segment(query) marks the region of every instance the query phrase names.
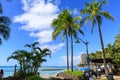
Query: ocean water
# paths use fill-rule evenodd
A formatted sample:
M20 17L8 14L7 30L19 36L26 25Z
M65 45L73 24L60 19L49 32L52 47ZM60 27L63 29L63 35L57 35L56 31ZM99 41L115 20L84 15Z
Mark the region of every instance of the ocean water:
M40 68L39 68L38 72L39 72L41 77L45 77L56 76L58 73L63 71L66 70L66 66L45 66ZM3 77L13 76L14 72L14 66L0 66L0 69L3 69L4 71L4 76ZM74 70L79 70L84 71L89 69L86 67L80 67L74 66ZM19 66L17 66L17 69L19 69Z
M56 76L58 73L63 71L66 70L66 66L46 66L39 68L38 72L39 71L40 72L40 76L43 77L45 77ZM6 77L11 76L14 74L14 66L0 66L0 69L3 69L4 71L4 76L2 77ZM76 66L74 66L74 70L78 70L79 68ZM16 68L19 69L19 66Z

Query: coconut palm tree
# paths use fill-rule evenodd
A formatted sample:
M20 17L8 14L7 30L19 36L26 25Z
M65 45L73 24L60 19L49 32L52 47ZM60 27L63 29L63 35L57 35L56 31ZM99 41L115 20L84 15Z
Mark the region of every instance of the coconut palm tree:
M2 4L0 2L0 44L2 44L2 38L6 40L9 38L10 34L10 30L9 26L11 21L10 20L8 17L4 16L3 17L3 13Z
M55 18L52 23L52 27L54 28L53 34L52 35L53 39L57 39L56 38L61 32L62 34L63 39L65 36L66 38L66 47L67 61L67 70L69 70L69 66L68 51L68 35L70 37L71 43L71 69L73 72L73 37L76 38L77 38L77 35L78 31L82 34L83 34L82 30L81 30L79 25L80 17L81 16L74 16L74 10L71 14L70 11L67 9L63 10L62 11L58 16L56 20Z
M91 3L87 2L86 5L85 9L81 10L81 14L84 15L85 14L86 15L85 18L83 18L80 24L85 24L89 19L90 21L90 22L92 26L91 32L92 30L93 32L94 27L94 23L95 25L97 22L99 34L102 50L102 55L105 68L105 72L107 76L108 73L107 64L106 65L105 54L104 47L102 35L101 29L101 25L102 23L103 17L110 20L114 21L114 17L108 12L106 11L102 11L102 7L104 3L105 5L107 3L106 0L101 1L103 2L99 2L96 0L93 1L95 2Z
M51 24L51 25L54 29L53 33L52 34L52 38L55 40L58 35L62 33L62 42L65 36L66 39L66 50L67 64L67 69L69 72L69 60L68 47L68 31L67 27L64 23L64 18L62 18L66 16L64 16L65 14L65 12L63 11L58 15L57 19L54 19Z

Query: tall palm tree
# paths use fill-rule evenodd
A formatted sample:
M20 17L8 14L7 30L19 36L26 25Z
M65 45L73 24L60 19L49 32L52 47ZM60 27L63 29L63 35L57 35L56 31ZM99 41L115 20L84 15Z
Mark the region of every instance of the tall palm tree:
M11 21L10 20L8 17L4 16L3 17L3 13L2 4L0 2L0 44L2 44L2 38L6 40L9 38L10 34L10 30L9 26Z
M92 26L91 32L92 30L93 32L94 24L97 23L98 24L98 28L100 40L102 49L102 54L105 70L106 76L108 73L107 64L105 58L105 54L103 41L101 29L101 25L102 23L103 17L110 20L114 21L114 17L109 13L106 11L102 11L102 8L103 4L106 4L106 0L101 1L103 2L98 2L97 0L93 0L95 1L92 3L88 3L87 1L85 9L81 10L81 14L83 15L84 13L86 15L85 18L84 17L80 24L83 24L86 23L89 19Z
M59 14L58 18L53 20L52 25L55 30L54 30L53 34L53 38L56 38L62 31L63 33L62 35L64 39L64 36L66 36L66 46L67 60L67 68L69 71L69 67L68 52L68 35L70 37L71 43L71 69L73 72L73 37L76 38L77 38L77 35L78 31L82 34L83 34L82 30L81 30L79 25L80 17L81 16L74 16L74 10L72 13L67 9L63 10L62 10L61 14Z
M67 31L68 33L68 29L66 25L65 23L64 25L65 21L64 23L65 20L64 19L65 15L64 17L65 13L64 10L58 15L57 19L54 19L51 24L51 25L54 29L53 33L52 34L52 38L55 40L58 35L62 33L62 42L65 36L66 40L66 50L67 64L67 69L69 72L69 60L68 47L68 35Z

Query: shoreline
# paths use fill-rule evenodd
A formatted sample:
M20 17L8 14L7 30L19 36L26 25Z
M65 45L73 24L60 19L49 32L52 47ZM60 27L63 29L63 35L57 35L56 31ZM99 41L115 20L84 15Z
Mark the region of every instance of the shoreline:
M62 70L66 70L62 68L42 68L41 71L53 71Z

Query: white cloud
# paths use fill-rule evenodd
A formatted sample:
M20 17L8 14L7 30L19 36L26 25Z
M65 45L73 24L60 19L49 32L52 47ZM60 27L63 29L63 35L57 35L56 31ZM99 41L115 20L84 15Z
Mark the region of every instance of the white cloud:
M49 45L45 44L47 45L43 44L45 45L41 45L41 48L49 48L50 49L52 53L54 53L59 50L62 49L60 48L64 46L64 43L59 43L61 44L55 44Z
M50 29L50 25L53 19L57 17L58 14L57 13L59 10L58 6L55 5L51 3L45 3L45 0L22 0L23 4L23 8L24 12L22 15L15 16L14 21L15 22L19 22L24 25L21 27L23 30L32 31L37 31L35 30L39 31L38 30Z
M81 59L81 54L85 54L85 52L79 52L78 54L73 57L73 59L74 63L73 61L74 65L78 65L80 63ZM66 65L67 59L66 61L66 56L61 56L60 58L62 62L63 60L63 64ZM69 56L69 64L71 64L71 56Z
M36 32L38 33L32 32L31 31L30 36L33 37L38 37L39 39L38 40L40 43L41 44L47 43L52 41L52 35L51 37L52 33L53 30L42 30L44 31Z
M79 53L78 55L73 57L74 65L78 65L80 63L81 59L81 55ZM63 60L60 60L66 62L64 63L65 65L67 61L66 60L66 56L63 56L59 57ZM71 61L71 56L69 56L69 65Z
M52 31L53 31L50 27L50 25L53 19L57 17L58 15L58 13L59 9L57 4L60 3L60 0L54 0L54 2L53 4L53 0L21 0L23 7L22 5L23 12L24 10L23 14L19 15L14 17L14 22L18 22L22 24L21 29L24 30L28 31L30 33L29 36L32 37L38 38L37 41L38 41L44 46L42 47L47 47L52 49L52 51L60 49L63 45L64 44L59 44L55 45L55 44L50 45L46 44L52 42Z

